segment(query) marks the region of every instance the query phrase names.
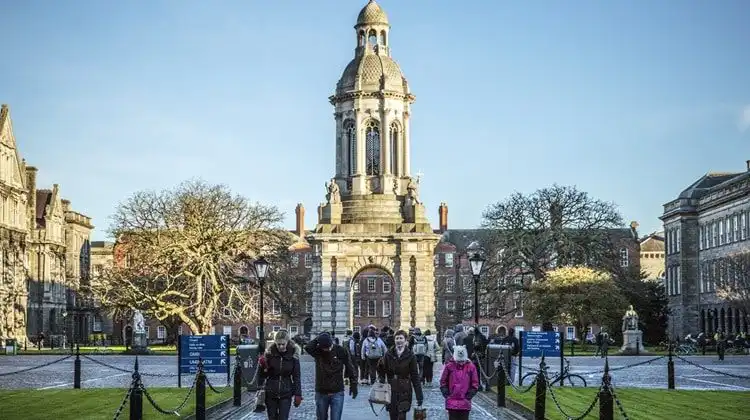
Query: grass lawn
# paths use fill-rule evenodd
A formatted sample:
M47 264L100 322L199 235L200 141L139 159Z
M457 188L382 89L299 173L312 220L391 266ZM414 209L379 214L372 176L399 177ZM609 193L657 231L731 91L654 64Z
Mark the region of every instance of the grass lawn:
M750 400L750 392L647 389L623 388L615 390L629 418L633 420L703 418L701 413L711 418L728 420L737 419L747 419L747 405ZM597 391L593 388L554 387L554 393L566 413L574 417L582 414L594 398ZM507 388L507 397L533 410L535 395L535 389L523 394L516 393L513 389ZM546 418L551 419L564 418L554 404L549 393L547 393L546 404ZM598 404L586 419L598 419ZM614 413L616 418L623 418L615 404Z
M2 418L12 419L45 420L49 419L62 420L111 419L125 395L127 389L121 388L103 388L99 389L84 389L26 390L0 391L0 411ZM150 388L149 392L157 403L165 410L173 409L182 402L189 388ZM205 404L209 407L232 397L231 388L220 394L216 394L207 388ZM144 395L143 402L143 416L147 419L171 418L175 417L163 415L154 410ZM195 404L195 394L193 393L185 407L180 412L182 417L193 413ZM129 402L119 417L125 419L129 418Z
M100 355L114 354L115 355L123 353L125 350L125 346L110 346L105 349L104 347L85 346L81 346L80 349L81 354ZM63 349L59 348L51 349L43 349L39 350L37 349L19 350L18 355L66 355L71 354L71 348ZM177 351L176 346L157 345L148 348L155 355L177 355Z

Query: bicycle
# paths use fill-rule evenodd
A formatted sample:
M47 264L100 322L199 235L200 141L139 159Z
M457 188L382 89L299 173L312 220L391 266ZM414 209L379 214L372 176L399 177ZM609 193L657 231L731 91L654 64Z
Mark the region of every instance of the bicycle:
M698 350L695 346L694 344L690 343L685 344L686 343L679 345L679 346L676 350L677 354L686 356L694 354L698 352Z
M545 377L547 377L549 382L549 386L551 386L558 382L567 380L570 386L577 387L579 386L586 387L587 383L583 376L574 373L570 373L570 360L566 358L565 361L565 366L562 372L558 372L550 378L548 374L549 366L544 366L544 371ZM532 378L529 384L533 382L537 375L537 372L530 372L523 376L521 380L522 387L527 378Z

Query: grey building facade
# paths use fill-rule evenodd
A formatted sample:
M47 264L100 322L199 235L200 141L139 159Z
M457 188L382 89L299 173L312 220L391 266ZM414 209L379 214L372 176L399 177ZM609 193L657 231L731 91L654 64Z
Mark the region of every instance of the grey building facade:
M732 276L748 276L750 273L739 273L728 268L729 262L750 255L750 161L746 161L748 169L744 172L706 174L682 191L677 198L665 204L663 214L660 218L663 222L665 241L665 287L669 300L670 318L668 331L672 337L683 337L690 333L712 333L719 330L729 333L747 332L750 321L746 305L722 299L717 291ZM746 287L748 283L744 281L739 284Z

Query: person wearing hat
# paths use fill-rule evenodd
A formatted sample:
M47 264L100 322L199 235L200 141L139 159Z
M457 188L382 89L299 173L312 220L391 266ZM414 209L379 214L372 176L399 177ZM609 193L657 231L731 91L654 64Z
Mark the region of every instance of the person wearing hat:
M347 352L339 345L335 344L329 333L323 331L304 348L315 359L315 391L316 413L318 419L341 420L344 401L344 377L349 378L349 394L354 400L358 394L357 376Z

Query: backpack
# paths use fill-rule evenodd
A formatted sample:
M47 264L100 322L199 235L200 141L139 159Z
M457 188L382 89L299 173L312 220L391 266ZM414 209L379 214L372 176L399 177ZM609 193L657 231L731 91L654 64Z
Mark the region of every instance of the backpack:
M415 337L415 342L413 346L413 353L416 355L421 356L425 355L427 350L427 346L426 339L423 337Z
M367 359L380 359L383 355L382 347L378 345L377 339L371 341L368 337L368 348L366 352Z

